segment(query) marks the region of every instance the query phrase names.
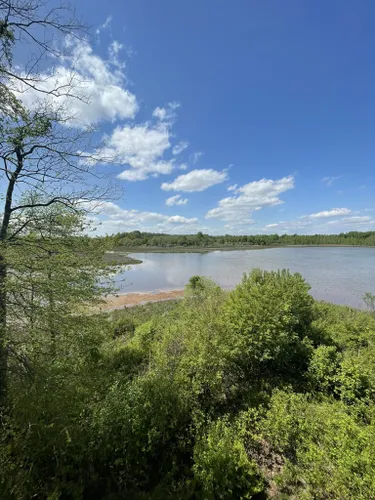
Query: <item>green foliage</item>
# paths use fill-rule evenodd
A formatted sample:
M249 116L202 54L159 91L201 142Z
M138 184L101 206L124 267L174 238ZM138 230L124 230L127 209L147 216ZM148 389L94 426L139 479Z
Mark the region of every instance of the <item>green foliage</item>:
M245 275L242 281L230 295L223 311L223 318L232 342L231 355L233 361L243 369L246 377L257 378L263 377L267 371L270 377L288 373L294 374L297 369L299 374L305 369L310 351L308 336L313 317L312 298L308 293L309 287L298 273L293 275L287 271L271 272L263 272L259 270L253 270L249 275Z
M346 356L341 363L338 375L337 376L337 391L341 398L348 404L353 404L360 399L373 400L375 393L375 379L373 375L374 371L373 367L363 363L362 356Z
M124 318L119 318L113 325L114 337L124 336L128 337L132 337L135 331L135 324L133 320L129 317L122 317Z
M313 353L310 362L308 372L309 370L309 376L312 382L313 387L321 391L328 393L333 393L337 380L337 375L339 367L339 362L340 356L335 346L329 346L323 345L316 348Z
M169 301L153 302L135 307L131 307L119 310L115 310L107 314L108 321L112 324L117 324L117 322L121 323L121 321L131 321L134 325L136 327L146 322L156 318L168 316L170 312L174 310L176 305L177 301L171 300Z
M102 295L108 289L99 283L99 277L108 274L108 270L102 262L101 257L105 250L99 242L85 237L80 237L82 231L85 227L84 213L56 205L48 208L30 209L34 214L25 213L32 221L22 239L18 244L8 246L6 250L6 258L12 268L5 283L8 299L8 327L11 334L9 340L14 344L22 344L22 353L35 360L49 354L52 360L58 355L63 355L69 348L70 343L76 344L76 340L72 338L80 327L77 315L100 302Z
M194 477L198 486L197 498L209 500L220 499L231 499L235 498L248 499L261 492L264 486L255 463L249 459L242 439L236 427L225 420L219 420L210 425L205 435L198 439L194 448Z
M109 485L108 489L117 492L118 497L139 498L140 492L148 492L152 499L152 491L165 479L164 475L175 477L179 472L183 474L186 467L184 461L185 447L189 445L189 412L185 401L181 399L176 388L165 378L150 374L140 378L129 384L124 384L119 381L115 382L95 414L93 422L93 452L96 460L105 468L106 480Z
M375 312L375 295L369 292L366 292L363 297L363 301L364 301L368 309L374 312Z
M227 293L206 277L192 277L182 301L146 305L101 315L68 314L55 356L51 361L48 335L29 338L21 336L28 364L14 360L10 389L12 404L8 418L3 420L0 441L0 489L6 499L23 500L30 498L113 500L119 498L157 500L180 498L184 500L231 498L366 499L375 497L375 460L372 450L375 434L375 319L371 313L312 301L308 286L298 273L255 271L245 277L235 290Z
M211 295L220 295L221 291L220 287L212 280L206 277L200 276L192 276L189 281L185 288L185 298L189 299L203 300Z
M320 499L330 498L341 499L363 499L375 498L375 482L374 478L375 456L372 451L375 434L374 424L366 425L348 412L344 404L330 400L313 401L307 396L277 391L274 395L265 419L259 424L262 437L270 442L285 458L283 469L277 480L281 498Z

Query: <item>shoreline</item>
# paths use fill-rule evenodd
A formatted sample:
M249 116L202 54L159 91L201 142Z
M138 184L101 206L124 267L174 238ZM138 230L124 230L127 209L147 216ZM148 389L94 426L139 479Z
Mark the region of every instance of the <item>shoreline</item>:
M149 292L133 292L115 295L111 295L105 298L105 303L100 306L100 312L108 312L150 303L182 299L184 294L184 289L178 289L176 290L172 290Z
M142 263L142 261L131 256L131 254L146 253L201 253L203 254L218 251L239 251L262 250L281 248L359 248L370 248L375 249L375 246L367 245L354 245L332 244L303 245L298 244L296 245L285 245L247 246L197 247L125 247L119 247L111 252L113 256L127 254L129 259L128 265L134 265Z

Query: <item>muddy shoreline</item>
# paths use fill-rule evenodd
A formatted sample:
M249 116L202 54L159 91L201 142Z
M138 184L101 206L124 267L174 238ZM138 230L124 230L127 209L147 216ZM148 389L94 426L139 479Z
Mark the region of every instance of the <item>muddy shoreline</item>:
M114 295L106 297L105 303L100 306L100 311L108 311L126 308L153 302L182 299L184 294L184 290L174 290L138 293L130 293Z

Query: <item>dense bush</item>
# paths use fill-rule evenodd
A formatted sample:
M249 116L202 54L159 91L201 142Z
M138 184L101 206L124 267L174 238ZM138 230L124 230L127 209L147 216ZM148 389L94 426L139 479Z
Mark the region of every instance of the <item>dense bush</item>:
M375 436L375 318L371 313L314 301L309 294L309 287L298 273L254 271L245 277L235 290L226 293L208 278L193 277L187 287L185 299L179 302L155 304L104 315L72 318L71 331L55 359L45 356L42 341L25 351L31 370L13 361L14 372L10 380L10 409L3 418L0 439L0 497L9 500L44 499L228 499L233 498L364 499L375 498L375 460L372 448Z
M220 419L210 425L205 435L198 438L194 450L194 476L197 482L197 496L208 500L241 498L245 499L252 498L254 494L262 492L264 487L256 463L249 458L243 440L237 428L224 420Z
M313 317L312 298L308 293L309 287L299 274L291 275L288 271L270 272L263 272L255 269L250 275L245 275L242 281L229 296L223 311L223 321L228 332L228 336L232 349L231 355L235 363L239 365L244 371L244 375L249 379L264 378L266 372L272 377L283 374L291 373L296 377L296 369L300 374L306 367L309 354L309 343L308 336Z
M285 462L278 480L280 497L304 499L324 499L328 498L347 499L369 499L375 497L375 481L374 476L375 456L372 450L375 436L374 423L366 424L350 412L344 404L329 399L313 400L309 396L277 391L272 398L265 419L258 424L263 438L269 441L272 446L285 457Z

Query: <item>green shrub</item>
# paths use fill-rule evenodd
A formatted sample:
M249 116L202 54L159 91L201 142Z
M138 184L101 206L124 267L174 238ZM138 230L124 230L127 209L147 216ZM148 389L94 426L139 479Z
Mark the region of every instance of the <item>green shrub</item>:
M113 334L114 338L122 336L130 337L134 334L135 330L135 324L133 319L125 316L125 317L120 318L114 323L113 328Z
M313 386L317 390L329 393L333 393L337 382L337 376L339 369L339 362L341 357L335 346L328 346L322 345L314 350L309 364L308 373Z
M242 281L229 296L227 303L224 308L223 318L231 345L231 356L234 362L243 369L247 378L252 379L286 373L294 376L306 369L311 347L308 339L309 331L313 317L313 300L308 292L310 288L298 273L293 275L287 271L269 272L254 270L249 275L245 275Z
M93 454L98 467L104 472L107 483L107 491L117 495L113 498L140 498L141 493L148 494L147 498L152 498L152 491L162 483L171 484L178 474L183 475L187 466L185 462L191 441L189 433L190 419L188 403L182 399L173 384L164 377L150 374L138 378L130 383L116 382L109 390L106 398L98 408L93 421Z
M43 346L44 337L35 339L25 352L27 365L13 358L9 390L11 405L0 436L0 499L25 500L31 498L69 500L113 500L124 498L132 500L263 498L267 495L282 499L360 499L375 498L375 460L372 450L375 434L375 319L368 313L324 303L314 303L302 278L286 271L271 273L256 270L245 277L235 290L228 293L206 278L195 277L188 286L186 298L173 306L141 307L99 316L69 317L69 335L62 339L59 354L52 360Z
M303 499L324 499L329 498L342 500L375 498L375 456L373 452L373 444L375 437L375 426L365 425L353 415L348 414L345 407L341 402L335 402L331 400L316 402L305 396L277 391L272 399L270 408L264 421L259 425L263 438L285 456L285 463L278 480L280 495L284 493L288 497Z
M256 494L263 491L264 485L256 466L248 457L242 440L239 436L238 430L228 422L224 420L220 420L211 424L206 434L197 441L194 450L194 464L193 468L198 490L197 497L207 500L226 499L250 499Z

